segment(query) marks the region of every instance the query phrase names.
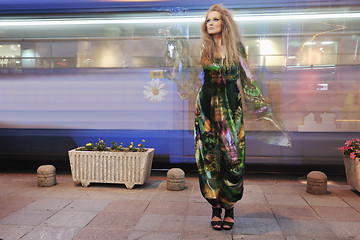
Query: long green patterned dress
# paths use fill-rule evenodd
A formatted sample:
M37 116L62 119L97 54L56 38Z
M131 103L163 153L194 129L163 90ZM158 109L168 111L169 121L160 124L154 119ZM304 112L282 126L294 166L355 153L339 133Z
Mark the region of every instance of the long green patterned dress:
M200 188L203 196L211 205L215 206L219 205L227 209L231 208L236 202L242 198L243 192L243 185L245 157L245 131L243 119L243 108L242 103L243 101L247 109L246 113L254 114L257 119L261 120L265 120L281 131L283 127L280 122L275 120L270 108L253 78L243 57L240 57L239 65L225 66L223 59L216 59L210 64L204 67L204 83L198 95L196 103L195 122L194 130L195 136L195 152L199 175ZM286 146L289 146L289 140L287 135L282 132L281 136L274 135L265 139L269 143ZM240 95L239 87L244 94ZM240 48L241 53L244 57L244 52ZM239 78L241 84L238 85ZM241 99L242 95L246 99Z

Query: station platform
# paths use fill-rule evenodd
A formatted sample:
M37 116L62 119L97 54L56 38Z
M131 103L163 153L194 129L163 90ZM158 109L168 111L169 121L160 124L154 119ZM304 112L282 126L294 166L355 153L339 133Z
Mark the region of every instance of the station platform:
M291 175L247 174L244 181L245 190L243 199L235 204L235 224L233 229L229 231L222 230L218 231L213 230L210 224L211 216L211 208L201 195L196 174L186 173L184 191L168 191L166 187L166 171L152 171L151 178L143 185L128 189L122 184L91 184L86 189L73 181L70 173L58 173L56 176L58 185L50 187L37 187L37 173L0 173L0 238L7 240L17 239L26 240L35 240L44 239L48 240L61 239L89 240L94 239L152 239L156 240L189 239L223 239L277 240L282 239L292 240L319 239L360 239L360 193L353 189L346 183L345 176L328 177L328 193L324 195L313 195L306 192L306 176Z

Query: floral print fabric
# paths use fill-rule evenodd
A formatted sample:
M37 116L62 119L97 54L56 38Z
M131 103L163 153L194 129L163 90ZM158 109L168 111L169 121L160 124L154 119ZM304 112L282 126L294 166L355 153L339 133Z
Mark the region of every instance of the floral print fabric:
M245 141L244 112L264 125L264 131L253 135L264 142L284 146L290 146L290 140L280 120L277 120L274 116L269 105L262 94L255 81L253 76L248 68L244 55L243 49L240 47L241 56L238 65L225 66L223 59L215 59L212 63L207 66L203 67L204 73L204 83L197 97L196 106L194 127L195 139L195 152L199 175L200 186L202 194L209 203L214 206L220 205L222 207L227 209L232 207L236 202L242 198L243 192L243 182L245 162Z
M198 167L201 192L204 197L214 206L219 204L225 208L231 208L234 203L242 197L243 189L243 177L245 157L245 140L243 118L243 111L241 101L241 96L237 85L237 81L239 77L239 66L234 66L224 67L222 59L217 59L210 65L204 67L204 83L197 97L195 117L195 138L196 158Z

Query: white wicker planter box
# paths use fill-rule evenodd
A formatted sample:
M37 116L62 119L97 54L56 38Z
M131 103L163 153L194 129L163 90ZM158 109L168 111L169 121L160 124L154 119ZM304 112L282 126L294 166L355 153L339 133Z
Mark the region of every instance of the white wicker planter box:
M154 148L150 148L145 152L120 152L98 151L76 151L76 149L68 151L70 162L72 177L75 182L81 182L83 187L87 187L91 183L114 183L125 184L127 188L132 189L135 184L140 185L144 184L149 177L150 176L152 163L154 152Z
M344 160L346 174L347 182L349 185L355 189L360 192L360 158L350 159L352 158L345 157Z

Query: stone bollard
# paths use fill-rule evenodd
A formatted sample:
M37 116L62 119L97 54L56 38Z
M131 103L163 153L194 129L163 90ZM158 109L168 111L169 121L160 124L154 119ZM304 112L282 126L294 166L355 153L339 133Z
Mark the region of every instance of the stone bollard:
M38 187L48 187L52 186L56 184L56 170L54 166L52 165L41 165L37 170L37 179Z
M307 176L307 192L312 194L319 195L326 194L327 192L327 177L323 172L317 171L311 171Z
M179 191L184 189L185 187L185 174L183 170L179 168L171 168L167 173L167 190L175 191Z

